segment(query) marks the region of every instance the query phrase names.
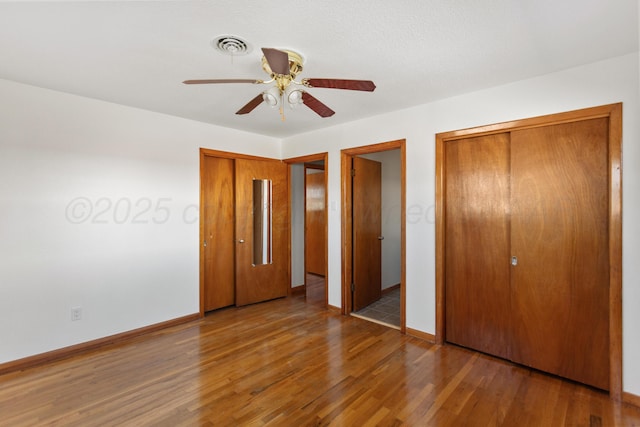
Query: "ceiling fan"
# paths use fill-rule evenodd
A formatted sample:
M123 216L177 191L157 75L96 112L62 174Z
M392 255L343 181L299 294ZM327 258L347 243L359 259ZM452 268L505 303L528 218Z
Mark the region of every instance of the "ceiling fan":
M372 92L376 87L372 81L364 80L331 79L323 78L306 78L296 82L295 77L303 70L303 58L297 53L292 51L269 48L262 48L263 55L262 62L262 69L271 76L268 81L248 79L223 79L185 80L184 84L250 83L257 84L266 84L275 83L270 88L259 94L235 113L240 115L249 113L259 105L264 102L272 107L280 107L280 113L283 121L284 117L283 104L287 103L293 108L300 104L305 105L322 117L329 117L336 113L333 110L311 95L305 88L327 88L366 91Z

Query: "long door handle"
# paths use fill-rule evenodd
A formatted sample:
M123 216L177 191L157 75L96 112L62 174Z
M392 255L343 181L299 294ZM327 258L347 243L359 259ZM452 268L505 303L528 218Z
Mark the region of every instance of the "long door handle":
M378 240L384 240L384 236L378 236Z

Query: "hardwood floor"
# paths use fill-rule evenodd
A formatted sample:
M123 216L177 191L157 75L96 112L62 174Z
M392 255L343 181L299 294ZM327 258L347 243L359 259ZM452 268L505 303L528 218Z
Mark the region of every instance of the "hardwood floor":
M203 319L157 332L117 345L42 366L0 376L0 426L46 425L83 426L123 425L152 426L262 425L287 426L326 425L404 425L605 426L640 425L640 408L610 401L607 394L455 346L438 346L401 334L396 330L349 316L342 316L305 302L305 296L299 296L238 308L230 308L212 312Z

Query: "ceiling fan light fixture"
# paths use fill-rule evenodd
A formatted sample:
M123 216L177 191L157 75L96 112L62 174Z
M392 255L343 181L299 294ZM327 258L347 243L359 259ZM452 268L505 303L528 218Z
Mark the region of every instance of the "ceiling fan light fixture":
M289 85L285 91L286 98L290 108L294 109L298 106L303 103L303 97L302 99L303 91L300 89L294 88Z
M279 88L276 86L274 86L269 89L263 93L263 99L265 103L269 106L273 108L278 107L280 104L281 94Z

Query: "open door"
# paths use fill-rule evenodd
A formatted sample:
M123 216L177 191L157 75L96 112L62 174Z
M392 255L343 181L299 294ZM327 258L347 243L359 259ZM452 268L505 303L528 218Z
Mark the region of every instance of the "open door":
M286 296L289 288L289 240L288 177L286 164L279 161L236 159L235 163L236 213L236 266L236 305L240 306Z
M379 162L359 157L353 157L353 220L353 282L352 291L353 311L357 311L376 301L381 298L381 227L381 163Z
M305 167L305 215L304 219L305 229L305 259L306 273L309 273L321 276L325 276L326 264L325 254L326 238L325 234L326 224L326 216L325 199L326 195L325 182L325 174L324 170L317 167Z

